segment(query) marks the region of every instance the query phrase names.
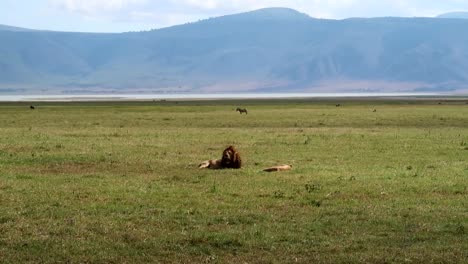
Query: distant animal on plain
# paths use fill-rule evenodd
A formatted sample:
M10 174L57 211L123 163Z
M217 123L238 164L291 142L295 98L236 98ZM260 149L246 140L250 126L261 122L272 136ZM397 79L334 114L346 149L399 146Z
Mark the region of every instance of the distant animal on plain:
M223 151L221 159L213 160L206 160L199 164L198 168L203 169L203 168L216 169L221 169L228 168L237 169L241 168L242 164L242 161L239 152L232 146L230 146Z
M247 109L243 108L237 108L236 111L238 111L241 115L243 113L248 114L248 113Z
M377 112L376 108L375 110L374 108L373 112Z
M340 107L342 105L340 104L336 104L336 107Z
M30 109L35 109L35 106L31 105L30 104Z

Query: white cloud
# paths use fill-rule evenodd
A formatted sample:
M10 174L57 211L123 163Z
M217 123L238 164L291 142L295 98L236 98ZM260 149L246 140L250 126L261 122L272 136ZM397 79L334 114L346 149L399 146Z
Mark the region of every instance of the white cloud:
M90 15L97 15L110 12L115 12L136 4L143 4L147 3L147 0L50 0L50 2L53 6L64 9L71 12L78 13L89 16Z
M354 4L357 0L287 0L289 1L281 0L222 0L224 1L216 0L172 0L171 2L180 6L190 7L195 8L208 10L212 10L216 9L221 10L251 10L268 7L288 7L298 9L312 9L310 8L323 9L344 8L347 6Z
M403 16L434 16L441 13L458 10L468 10L468 0L446 0L442 1L430 0L47 0L56 9L62 10L88 18L105 20L111 23L143 23L157 27L162 27L194 21L205 18L248 11L268 7L287 7L292 8L315 17L341 19L351 17Z
M181 4L181 2L186 5L198 8L207 9L215 9L221 6L222 4L222 2L215 0L184 0L182 1L171 1L175 4ZM229 1L224 1L224 3L225 3Z
M251 10L267 7L289 7L308 14L315 17L336 18L361 17L392 16L433 16L442 13L455 10L468 10L468 0L446 0L442 1L436 0L171 0L172 3L182 8L203 10L210 13L218 12L223 14L228 13Z

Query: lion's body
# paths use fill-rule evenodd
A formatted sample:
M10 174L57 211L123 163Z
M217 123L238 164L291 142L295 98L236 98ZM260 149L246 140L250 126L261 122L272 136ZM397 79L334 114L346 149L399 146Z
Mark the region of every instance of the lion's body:
M220 169L222 168L221 163L221 159L217 159L219 160L207 160L200 163L198 167L201 169L205 168L214 169Z

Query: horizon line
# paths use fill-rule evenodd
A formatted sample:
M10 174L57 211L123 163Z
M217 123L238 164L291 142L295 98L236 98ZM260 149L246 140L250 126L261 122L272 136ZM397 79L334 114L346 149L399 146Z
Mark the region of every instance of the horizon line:
M282 9L294 11L300 14L305 15L312 19L322 20L337 21L342 21L354 19L369 19L390 18L394 18L415 19L419 18L436 19L464 19L462 18L452 18L442 17L440 16L451 14L459 14L468 13L468 11L455 11L447 12L434 16L383 16L355 17L350 17L339 19L332 18L328 18L314 17L308 14L297 10L297 9L286 7L267 7L238 13L234 13L201 19L194 21L157 28L125 31L109 32L78 31L56 30L25 27L16 25L6 24L0 24L0 26L4 26L18 29L16 32L33 31L55 32L68 33L75 33L98 34L119 34L128 33L147 32L166 29L170 28L198 23L214 19L251 13L253 13L264 10L273 9ZM9 30L4 30L0 29L0 31L7 31Z

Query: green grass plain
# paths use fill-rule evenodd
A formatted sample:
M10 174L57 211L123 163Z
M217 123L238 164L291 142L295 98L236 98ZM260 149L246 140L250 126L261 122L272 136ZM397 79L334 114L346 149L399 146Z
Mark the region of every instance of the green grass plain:
M274 101L257 101L102 103L37 103L34 111L25 103L0 103L0 263L390 263L468 263L468 105L463 101L445 101L440 105L435 101L340 101L341 107L335 107L335 101L278 100ZM241 170L198 170L199 161L220 157L222 150L229 145L237 146L245 163ZM261 168L279 164L293 164L293 171L266 174ZM240 115L233 110L238 106L247 107L249 115Z

